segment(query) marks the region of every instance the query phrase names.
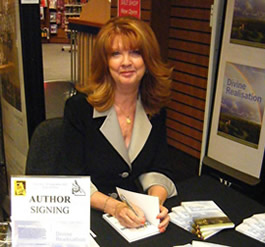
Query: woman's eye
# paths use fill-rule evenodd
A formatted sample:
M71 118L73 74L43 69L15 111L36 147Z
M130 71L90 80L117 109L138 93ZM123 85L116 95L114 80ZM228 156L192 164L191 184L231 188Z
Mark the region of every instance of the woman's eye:
M141 54L139 50L133 50L129 52L132 53L130 54L136 55L139 56L137 55L141 55Z
M120 53L121 52L115 51L111 53L111 56L118 56Z

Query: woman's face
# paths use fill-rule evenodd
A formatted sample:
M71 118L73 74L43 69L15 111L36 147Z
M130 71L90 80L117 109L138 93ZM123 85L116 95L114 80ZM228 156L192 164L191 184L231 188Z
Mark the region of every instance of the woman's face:
M117 86L134 85L139 86L141 80L145 72L146 68L142 57L138 50L131 50L124 48L122 40L120 36L116 36L113 41L112 48L112 52L109 57L108 61L109 71Z

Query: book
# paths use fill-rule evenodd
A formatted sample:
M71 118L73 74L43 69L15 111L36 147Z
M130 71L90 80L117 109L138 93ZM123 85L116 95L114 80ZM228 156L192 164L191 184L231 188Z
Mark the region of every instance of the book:
M213 230L218 229L232 228L234 227L234 223L226 216L223 216L219 217L208 217L197 219L194 220L194 228L200 231L200 232L205 231Z
M209 238L214 235L220 231L221 231L220 229L214 230L207 230L203 231L197 230L193 228L191 232L199 237L200 239L205 240Z
M255 214L252 216L243 220L243 222L236 227L235 230L241 233L259 241L263 243L265 243L265 213L260 213L262 214Z
M103 214L103 219L105 220L119 233L129 242L135 241L155 235L160 233L158 226L160 220L156 218L160 211L159 206L159 201L158 197L143 194L129 191L120 188L116 188L120 198L124 197L130 202L142 209L145 215L146 221L145 225L137 228L129 228L122 226L119 222L115 217L108 214Z
M230 219L215 202L210 200L206 201L190 201L182 202L180 206L173 207L171 213L169 213L170 219L171 222L196 235L202 240L206 240L220 231L224 229L231 228L235 226L233 222Z
M116 218L112 216L107 214L103 214L103 219L104 219L118 232L129 242L133 242L138 240L152 236L160 233L158 228L147 221L145 225L137 228L129 228L122 226Z

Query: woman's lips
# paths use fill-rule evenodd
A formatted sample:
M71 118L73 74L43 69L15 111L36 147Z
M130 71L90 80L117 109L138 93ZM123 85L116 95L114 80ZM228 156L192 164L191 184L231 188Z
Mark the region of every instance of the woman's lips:
M119 73L121 74L121 75L126 77L130 77L134 72L135 71L123 71Z

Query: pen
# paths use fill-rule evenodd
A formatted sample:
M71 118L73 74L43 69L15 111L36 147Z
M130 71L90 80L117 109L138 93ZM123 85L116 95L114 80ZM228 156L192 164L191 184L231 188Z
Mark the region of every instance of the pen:
M130 203L123 194L120 194L120 198L125 204L126 202L126 204L134 213L137 217L139 216L134 209ZM148 225L145 223L142 225L145 227Z
M125 204L126 202L126 204L134 213L138 218L138 215L135 210L134 210L132 206L123 194L122 195L121 193L120 198Z
M90 231L90 235L94 238L96 238L97 237L95 233L91 230Z

